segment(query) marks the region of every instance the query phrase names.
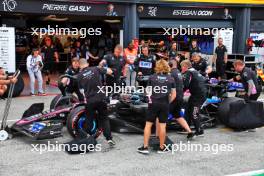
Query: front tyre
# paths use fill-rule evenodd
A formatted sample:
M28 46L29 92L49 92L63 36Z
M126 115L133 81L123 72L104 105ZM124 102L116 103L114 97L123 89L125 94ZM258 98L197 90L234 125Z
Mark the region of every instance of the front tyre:
M97 131L97 124L93 117L88 117L85 106L79 106L71 110L70 114L68 116L66 125L69 133L74 138L82 137L84 135L94 135Z

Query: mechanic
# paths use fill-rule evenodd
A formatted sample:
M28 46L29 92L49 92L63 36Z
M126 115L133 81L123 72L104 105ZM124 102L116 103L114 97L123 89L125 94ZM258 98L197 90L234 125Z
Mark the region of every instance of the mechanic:
M198 46L197 45L197 40L192 40L192 42L189 50L190 54L190 59L192 59L193 52L194 53L200 53L201 52L201 48Z
M123 49L121 45L116 45L116 47L114 49L114 53L112 54L105 55L103 59L99 64L100 67L106 66L105 65L113 71L113 75L106 75L106 85L109 86L120 85L121 82L120 81L121 76L123 76L123 72L122 72L126 63L124 57L121 55L123 51Z
M207 77L209 73L213 72L212 71L212 68L209 66L208 65L206 61L207 60L205 60L201 57L201 53L196 53L195 51L192 55L192 67L199 72L202 76Z
M107 113L107 107L106 98L105 94L99 89L103 87L103 86L101 78L101 74L107 74L111 75L113 72L110 68L106 68L99 66L93 67L89 67L89 64L88 64L86 59L82 58L79 62L80 64L80 68L81 70L77 77L78 77L78 81L80 85L80 88L84 89L85 99L86 97L87 102L86 106L87 112L91 118L95 116L95 112L97 111L99 124L103 129L103 133L107 141L110 146L114 146L116 144L115 143L112 138L109 119L108 120ZM92 118L89 119L92 120Z
M197 71L193 68L192 67L191 63L189 60L185 60L181 62L181 65L183 76L184 91L189 90L191 95L188 101L187 114L187 115L193 123L195 127L196 132L195 133L196 136L203 136L204 132L200 124L199 113L201 105L203 104L206 99L206 91L207 93L205 82L205 78Z
M167 61L162 59L157 62L155 69L156 74L151 75L149 79L148 86L148 90L149 88L153 89L147 92L150 98L149 102L148 113L144 130L144 145L137 150L139 153L148 154L149 152L148 148L149 144L149 140L151 133L151 127L158 117L159 122L157 127L155 127L159 129L159 134L158 134L160 142L160 146L158 152L159 153L164 153L169 151L164 145L166 136L166 122L168 118L169 112L169 105L176 97L175 80L169 75L170 71L170 68Z
M44 40L45 44L41 49L42 57L43 63L44 61L44 66L43 70L45 74L46 84L49 85L50 83L50 75L54 70L55 72L55 62L58 63L59 63L59 55L57 51L52 42L52 39L49 37L45 37Z
M227 49L225 45L223 45L223 40L224 39L220 38L218 40L218 45L215 50L214 57L214 59L213 59L216 65L216 72L218 76L218 80L220 80L224 78L225 74L225 69L227 61Z
M234 63L234 67L236 72L240 73L240 75L235 77L236 78L232 80L236 80L241 81L244 87L246 92L245 99L248 100L254 100L256 101L260 95L262 90L262 88L259 82L258 81L256 72L254 71L250 68L245 67L245 63L244 62L240 60L236 60Z
M175 59L171 59L169 63L169 64L171 68L171 75L174 79L175 80L176 92L176 98L170 105L170 114L172 114L175 119L176 117L177 122L187 131L188 135L187 134L187 139L191 139L194 137L194 133L191 130L188 124L184 118L182 112L181 114L181 110L185 107L183 107L183 95L184 97L183 90L183 80L181 72L177 69L177 60Z
M4 95L7 90L8 87L6 86L12 83L16 83L17 81L17 77L14 77L6 75L5 71L1 66L0 69L0 98Z
M136 74L137 72L137 77L144 76L149 76L153 74L154 72L155 65L156 61L156 57L153 55L149 54L149 47L147 45L143 45L142 48L142 54L139 54L134 63ZM148 82L146 81L139 81L139 86L141 86L146 87Z
M173 59L178 55L177 48L177 43L174 41L173 43L172 41L171 48L168 54L169 58L169 59Z
M75 80L69 80L71 79L64 77L66 78L62 78L62 80L58 83L58 87L60 90L63 96L66 96L66 92L67 93L71 94L75 92L78 97L79 101L84 101L84 99L83 95L80 91L78 84L79 83ZM65 72L65 76L66 75L74 76L79 74L79 59L77 57L73 57L71 61L71 66L69 66Z

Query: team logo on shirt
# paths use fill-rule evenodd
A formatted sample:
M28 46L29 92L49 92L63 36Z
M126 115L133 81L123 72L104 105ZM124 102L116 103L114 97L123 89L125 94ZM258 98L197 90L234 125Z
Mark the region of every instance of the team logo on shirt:
M140 61L139 63L139 67L144 68L152 68L152 64L153 63L149 62Z

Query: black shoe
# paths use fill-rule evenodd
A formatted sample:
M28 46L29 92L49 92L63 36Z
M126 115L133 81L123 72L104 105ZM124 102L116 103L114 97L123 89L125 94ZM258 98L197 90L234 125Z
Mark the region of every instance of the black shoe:
M110 144L108 145L112 147L116 145L115 140L114 142L111 138L110 140L107 140L107 143Z
M143 147L139 147L137 150L137 152L144 154L149 154L149 152L148 147L141 146Z
M162 154L170 152L170 150L168 148L164 147L163 149L159 148L157 152L157 153Z
M46 80L46 85L49 85L50 83L50 78L48 78L47 82Z
M200 137L204 137L204 130L200 129L201 130L197 132L196 130L195 135L195 136Z
M191 139L195 138L195 133L191 132L189 134L188 132L187 139L189 140L193 140Z

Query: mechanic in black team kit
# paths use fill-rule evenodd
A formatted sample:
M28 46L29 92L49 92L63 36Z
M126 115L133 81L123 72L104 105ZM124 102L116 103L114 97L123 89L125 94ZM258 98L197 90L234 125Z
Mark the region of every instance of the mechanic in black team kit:
M71 79L64 77L66 78L62 78L62 80L58 83L58 87L60 90L63 96L67 95L66 94L66 93L70 93L71 94L75 92L78 97L79 101L84 101L84 98L79 88L78 83L76 80L69 80ZM66 75L74 76L79 74L79 59L77 57L73 57L71 61L71 66L69 66L65 72L65 76Z
M199 72L192 68L191 62L189 60L185 60L181 62L181 67L183 75L183 78L184 90L189 90L191 95L188 101L187 114L188 118L192 121L195 127L196 132L195 133L196 136L203 136L204 132L201 128L200 122L199 115L200 108L206 99L206 92L207 92L205 83L205 79Z
M187 139L192 139L194 136L194 134L191 130L188 124L184 118L184 114L180 113L183 108L183 95L184 97L183 88L183 78L181 72L178 70L177 65L178 65L177 62L176 57L175 59L171 59L169 63L171 68L171 75L174 79L175 80L176 92L176 98L170 105L170 112L180 125L187 131L188 135L187 134Z
M254 71L250 68L245 67L245 66L244 62L240 60L236 60L234 63L234 67L237 72L241 74L235 78L236 80L241 81L246 91L245 99L248 100L254 100L256 101L260 95L261 94L262 88L259 82L258 81L256 72Z
M98 113L98 118L99 124L103 129L103 133L107 141L110 146L114 146L116 144L115 143L112 139L110 124L109 120L107 116L107 108L106 97L104 93L99 90L103 86L102 82L101 77L102 74L106 74L110 75L114 72L111 69L98 66L94 67L88 67L89 65L86 59L83 58L79 60L81 72L78 75L78 81L80 85L80 88L84 89L84 92L87 102L86 106L88 115L94 118L96 110Z
M208 75L208 74L212 72L212 68L209 66L208 65L208 64L205 59L204 60L201 56L201 53L193 53L192 55L192 59L191 64L192 62L192 67L199 72L202 76L207 77Z
M160 147L157 153L164 153L168 151L164 144L166 136L166 123L168 118L169 112L169 105L176 97L175 82L173 78L169 75L170 71L170 68L167 61L162 59L157 61L155 69L156 74L150 76L147 89L147 94L150 94L149 104L147 117L144 132L144 145L137 150L139 153L148 154L149 152L148 148L150 135L151 135L151 128L154 122L155 124L157 117L159 121L157 128L159 129L159 134L158 134L160 142Z
M126 62L123 56L121 55L123 51L123 49L121 45L117 45L114 50L114 53L112 54L105 55L103 59L100 63L99 65L101 66L105 66L105 65L113 71L113 75L107 75L106 78L106 85L109 86L114 86L114 84L119 85L120 83L120 77L123 76L123 72L122 72L124 67L126 63Z
M154 74L154 70L156 61L156 59L154 55L149 54L149 47L147 45L143 45L142 48L142 54L139 54L135 61L134 62L135 70L137 74L137 77L142 76L149 76L153 74ZM139 83L139 87L140 86L146 87L147 85L147 81L140 81Z

